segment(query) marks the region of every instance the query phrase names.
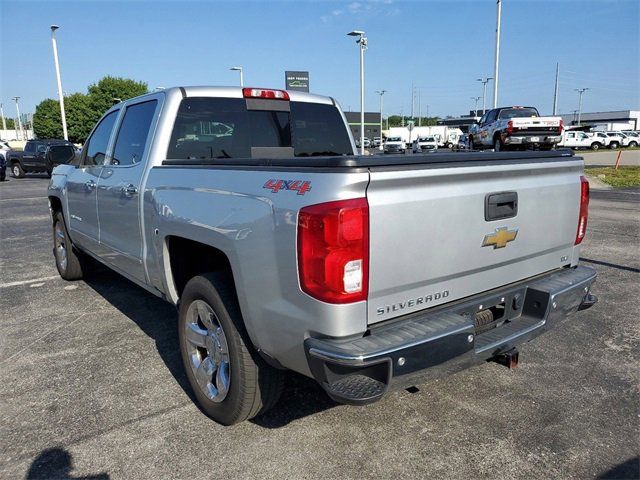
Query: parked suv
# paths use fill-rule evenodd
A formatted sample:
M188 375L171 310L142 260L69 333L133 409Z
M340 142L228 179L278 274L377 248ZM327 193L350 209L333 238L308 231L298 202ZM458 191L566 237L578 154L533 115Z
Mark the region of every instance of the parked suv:
M16 178L22 178L28 173L35 172L46 173L50 178L53 168L57 165L65 163L69 163L73 160L76 151L75 147L72 143L65 140L49 139L45 140L28 140L23 151L10 151L7 155L6 161L11 171L12 176Z

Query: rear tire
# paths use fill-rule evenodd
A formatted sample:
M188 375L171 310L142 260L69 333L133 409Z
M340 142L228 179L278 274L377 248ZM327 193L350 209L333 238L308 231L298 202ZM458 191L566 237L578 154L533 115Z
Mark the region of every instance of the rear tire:
M53 229L54 243L53 251L57 270L62 278L69 281L82 279L84 275L83 269L86 269L86 262L81 253L77 251L69 238L63 216L61 212L57 212L54 217Z
M25 173L22 167L19 163L13 163L11 167L11 172L13 177L16 178L23 178L25 177Z
M504 147L500 138L498 137L497 136L494 140L494 151L496 152L503 151L504 149Z
M196 276L187 283L182 295L179 312L179 339L184 368L196 398L203 411L215 421L224 425L232 425L254 417L265 412L275 404L279 398L283 387L284 373L268 365L254 349L245 328L231 278L226 274L217 272Z
M610 149L615 149L619 148L619 143L617 142L611 142L609 146Z
M631 141L628 146L631 148L634 148L638 146L638 143L635 141Z

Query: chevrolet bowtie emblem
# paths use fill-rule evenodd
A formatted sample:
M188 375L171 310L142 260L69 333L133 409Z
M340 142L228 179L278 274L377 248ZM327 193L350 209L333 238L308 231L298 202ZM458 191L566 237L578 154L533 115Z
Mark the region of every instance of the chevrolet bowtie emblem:
M496 229L494 233L485 235L483 242L482 247L491 246L495 249L500 248L504 248L508 242L514 241L518 233L518 229L510 230L506 227L501 227Z

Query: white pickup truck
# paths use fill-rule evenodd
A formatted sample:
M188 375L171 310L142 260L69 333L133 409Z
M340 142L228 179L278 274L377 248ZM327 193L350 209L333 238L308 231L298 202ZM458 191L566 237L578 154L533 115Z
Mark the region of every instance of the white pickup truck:
M580 131L565 131L562 136L562 140L556 146L575 149L588 149L597 150L604 147L605 142L599 138L587 133Z
M256 88L178 87L155 92L113 105L93 130L74 164L56 166L47 192L52 215L55 263L62 278L75 281L86 275L90 257L110 267L143 288L177 306L179 343L186 375L203 411L222 424L232 424L256 416L275 404L283 385L283 370L291 370L315 379L335 401L364 405L379 399L389 391L492 359L514 367L518 360L517 346L549 330L568 315L596 303L590 288L596 277L595 269L579 265L580 245L586 233L589 186L583 174L583 160L567 151L545 152L460 153L358 156L345 118L334 99L307 93Z
M475 149L482 149L493 148L494 151L536 148L542 150L552 150L560 140L564 125L561 117L541 117L536 109L532 107L502 107L490 110L483 115L479 123L472 126L469 132L470 145Z

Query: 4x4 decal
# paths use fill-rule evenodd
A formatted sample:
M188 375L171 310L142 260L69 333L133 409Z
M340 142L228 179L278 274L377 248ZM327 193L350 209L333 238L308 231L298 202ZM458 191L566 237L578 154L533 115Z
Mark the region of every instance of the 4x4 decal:
M281 190L288 190L297 191L297 195L303 195L311 189L311 181L296 180L292 180L270 179L264 184L263 188L271 190L273 193L277 193Z

